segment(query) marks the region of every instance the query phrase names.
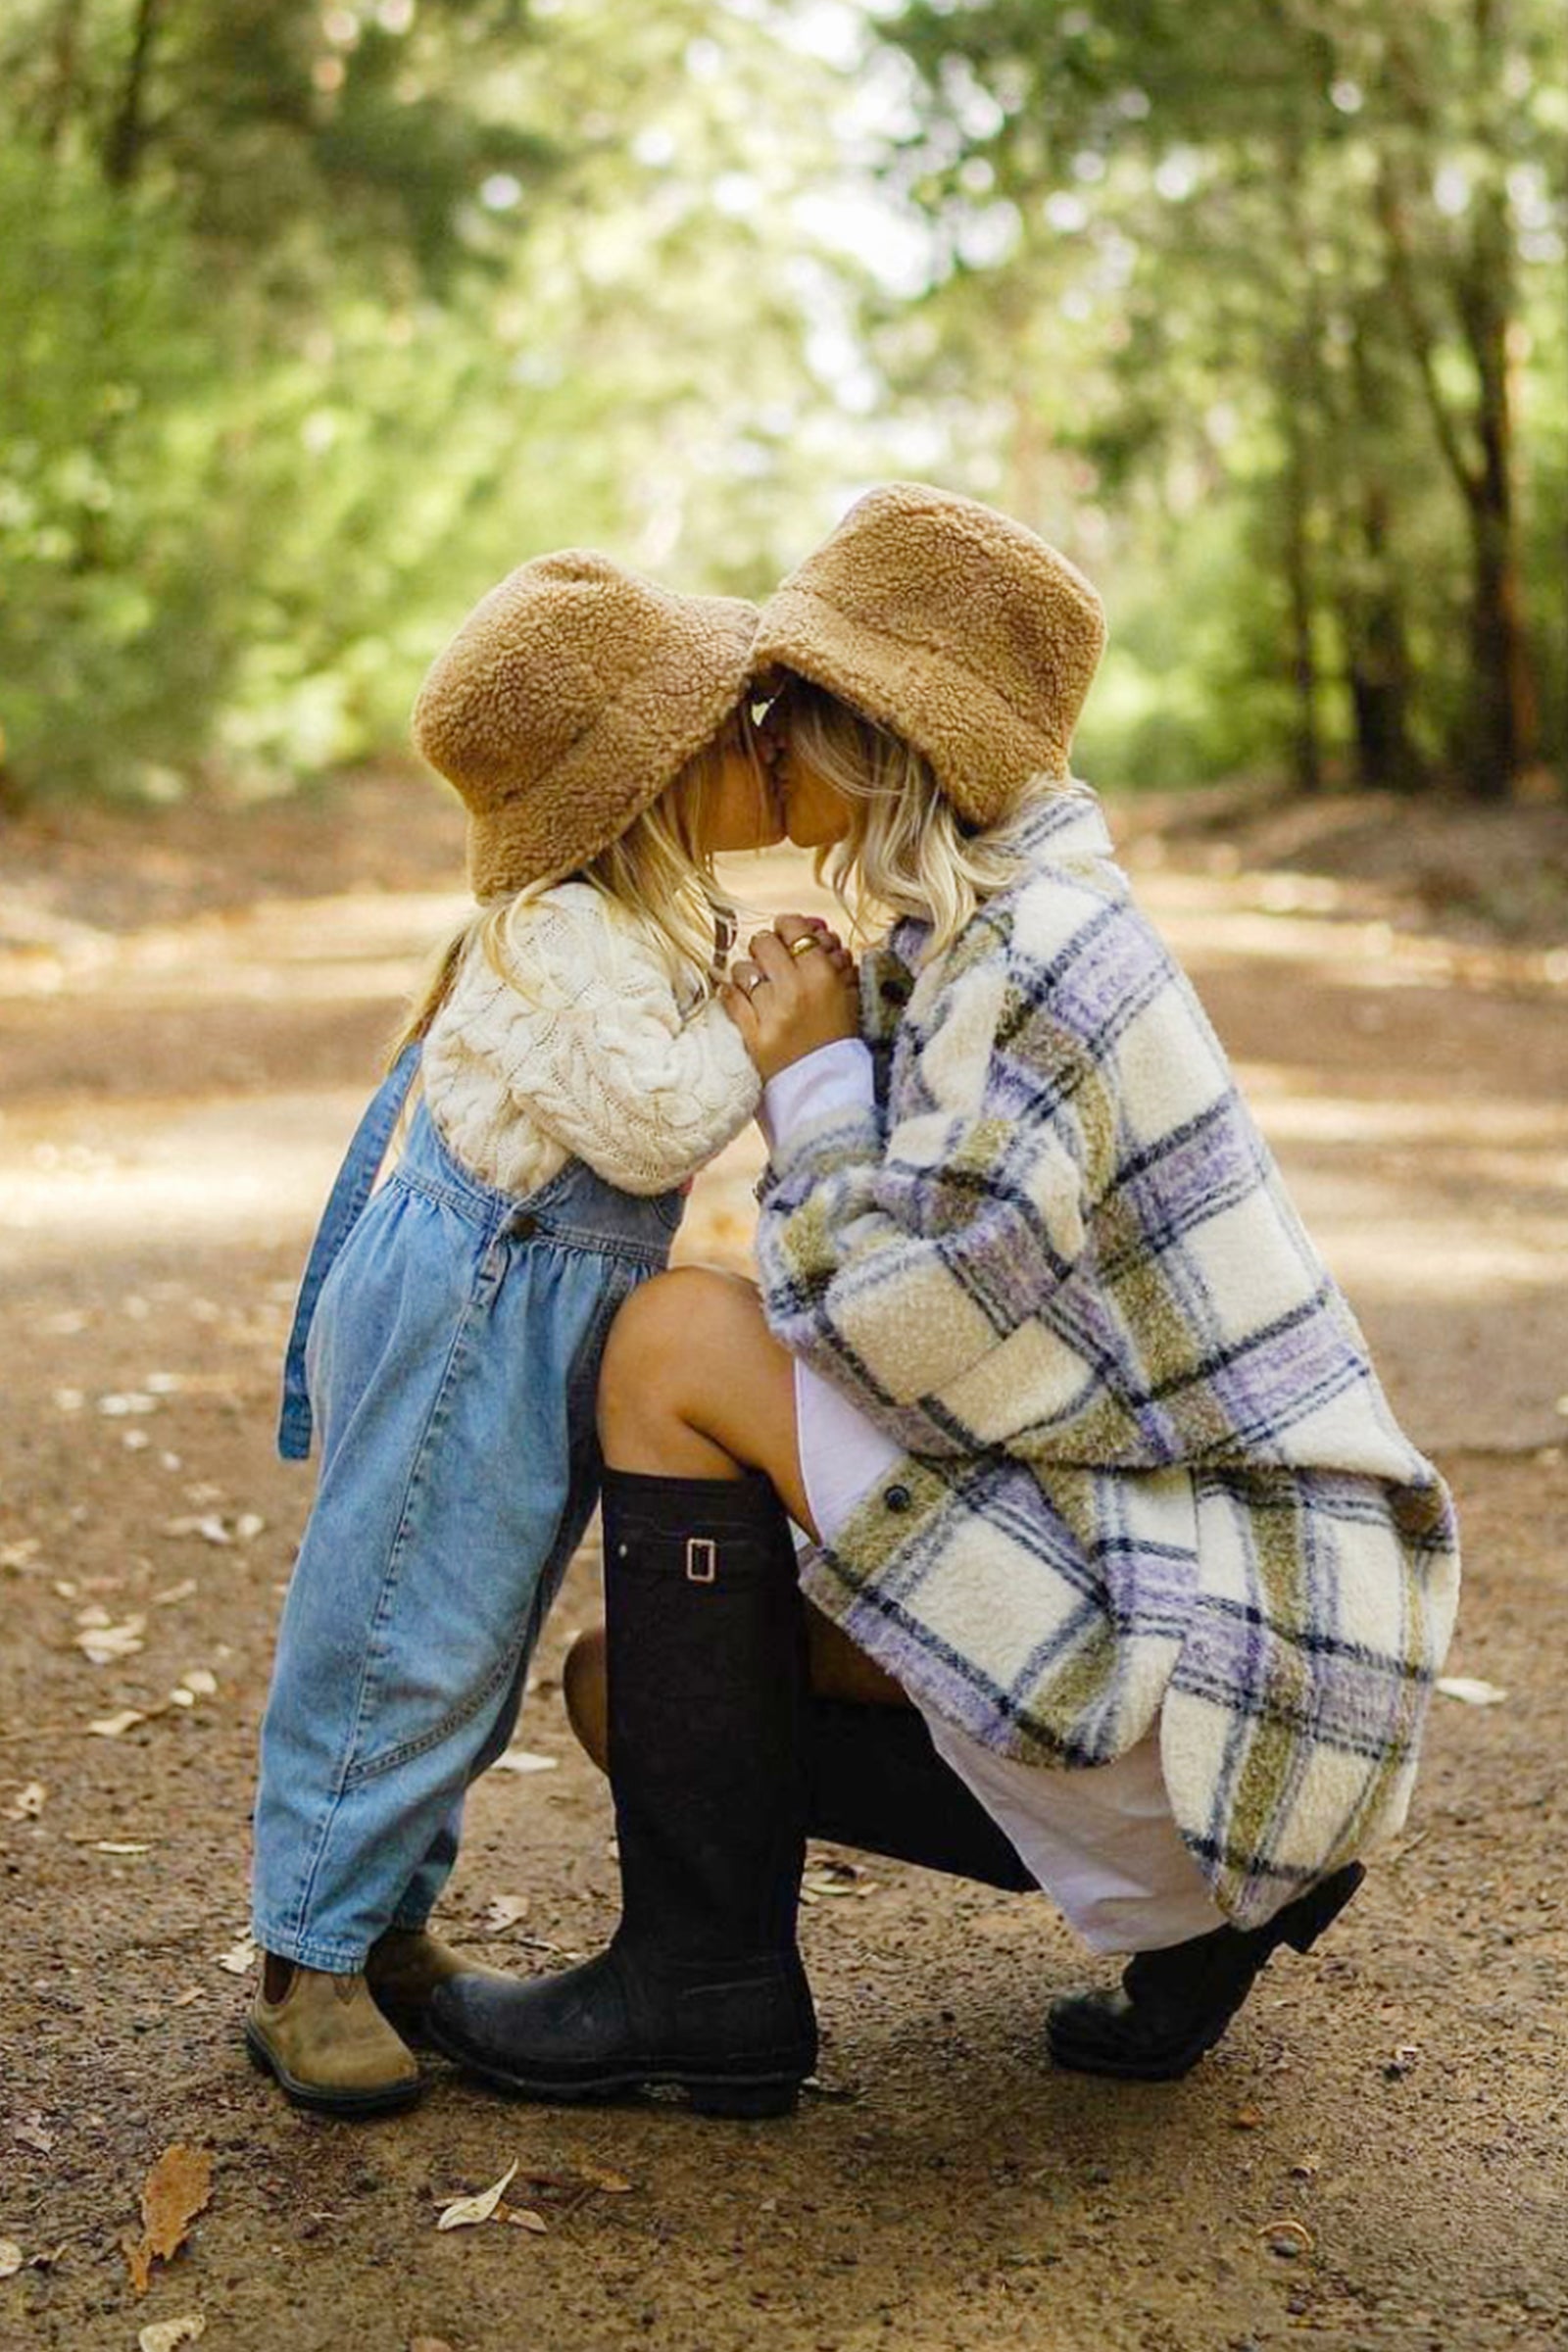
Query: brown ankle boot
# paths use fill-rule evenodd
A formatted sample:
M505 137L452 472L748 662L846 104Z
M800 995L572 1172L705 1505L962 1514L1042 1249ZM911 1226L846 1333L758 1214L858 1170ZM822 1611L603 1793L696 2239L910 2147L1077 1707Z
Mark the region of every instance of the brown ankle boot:
M268 1954L244 2034L254 2063L272 2074L289 2098L302 2105L342 2117L366 2116L408 2105L419 2095L421 2081L414 2056L376 2005L364 1975L330 1975Z
M390 1928L373 1943L366 1962L366 1980L376 2005L404 2038L418 2047L423 2041L425 2009L437 1985L461 1977L499 1983L512 1981L503 1972L467 1958L424 1929Z

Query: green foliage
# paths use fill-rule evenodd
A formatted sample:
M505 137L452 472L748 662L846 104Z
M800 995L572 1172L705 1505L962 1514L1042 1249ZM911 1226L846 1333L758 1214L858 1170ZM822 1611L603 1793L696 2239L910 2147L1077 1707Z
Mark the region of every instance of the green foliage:
M411 694L443 634L498 574L544 546L589 541L684 585L763 592L869 478L914 471L998 500L1073 553L1107 591L1114 635L1080 755L1102 780L1174 782L1247 766L1499 790L1543 753L1568 763L1568 83L1555 0L1094 0L1049 9L1028 0L653 0L632 12L600 0L13 0L0 24L0 705L8 792L172 792L210 778L259 790L403 739Z

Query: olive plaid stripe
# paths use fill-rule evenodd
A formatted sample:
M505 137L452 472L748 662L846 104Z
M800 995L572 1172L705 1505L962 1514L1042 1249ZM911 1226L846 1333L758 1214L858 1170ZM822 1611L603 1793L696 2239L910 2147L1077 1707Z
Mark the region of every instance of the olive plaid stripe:
M952 951L919 970L920 927L905 924L865 967L864 1021L878 1073L878 1107L835 1112L788 1139L762 1186L759 1249L768 1319L782 1341L896 1436L907 1457L806 1568L807 1589L855 1640L938 1710L991 1746L1044 1765L1093 1765L1124 1752L1159 1718L1166 1778L1178 1823L1227 1912L1248 1926L1403 1818L1429 1691L1451 1629L1457 1587L1456 1537L1446 1490L1395 1424L1352 1314L1303 1230L1190 985L1133 905L1088 796L1046 801L1033 820L1027 878L981 912Z

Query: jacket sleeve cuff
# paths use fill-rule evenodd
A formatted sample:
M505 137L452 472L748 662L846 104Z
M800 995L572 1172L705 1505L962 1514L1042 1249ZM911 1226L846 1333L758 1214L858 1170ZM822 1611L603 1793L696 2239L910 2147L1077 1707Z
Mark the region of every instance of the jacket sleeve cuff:
M781 1069L764 1087L758 1115L775 1169L791 1156L791 1144L824 1122L837 1123L858 1113L875 1114L874 1071L870 1051L860 1039L841 1039L819 1049Z

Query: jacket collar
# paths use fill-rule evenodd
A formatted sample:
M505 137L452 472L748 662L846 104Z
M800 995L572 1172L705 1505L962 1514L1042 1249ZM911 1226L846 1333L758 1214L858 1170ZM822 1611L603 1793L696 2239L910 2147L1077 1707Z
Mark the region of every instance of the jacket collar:
M1013 836L1032 870L1113 854L1111 838L1099 799L1088 786L1075 785L1071 791L1045 795L1016 828ZM862 957L862 1034L873 1044L891 1039L904 1016L920 967L928 925L910 916L898 922L886 940Z

